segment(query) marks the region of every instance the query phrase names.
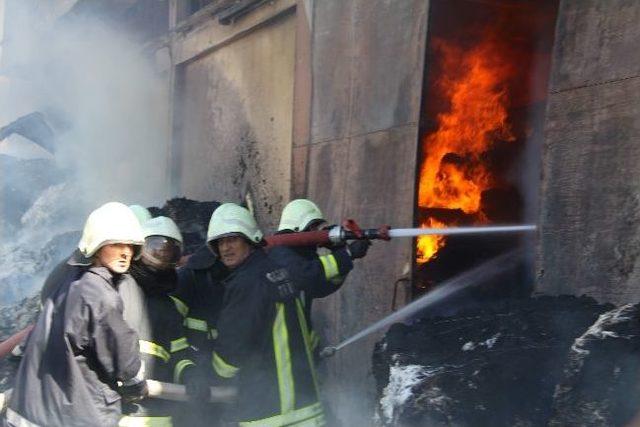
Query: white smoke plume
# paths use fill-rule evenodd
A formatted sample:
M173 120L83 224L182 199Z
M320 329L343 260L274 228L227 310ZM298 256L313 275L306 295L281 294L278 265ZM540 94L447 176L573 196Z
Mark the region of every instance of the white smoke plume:
M115 21L108 21L102 7L94 14L86 8L80 12L73 9L74 2L43 2L39 0L0 0L1 41L0 62L0 127L34 111L42 112L48 124L55 132L55 156L47 160L46 152L41 164L56 171L57 180L50 183L52 188L39 189L19 188L35 203L28 211L16 212L22 222L9 231L5 226L0 233L0 252L17 254L8 259L0 258L0 271L9 276L20 266L39 265L43 256L62 259L66 254L41 254L42 250L54 237L72 229L80 230L88 212L105 202L115 200L130 204L161 205L168 195L167 159L170 130L167 76L157 71L152 55L146 53L135 34L128 33ZM11 303L9 299L28 295L38 289L47 271L28 274L29 280L21 280L20 289L13 289L11 298L5 296L0 277L0 305ZM16 136L0 141L0 154L20 154L20 147L11 146ZM7 170L0 169L0 185L14 179ZM3 212L12 212L12 201L0 200Z

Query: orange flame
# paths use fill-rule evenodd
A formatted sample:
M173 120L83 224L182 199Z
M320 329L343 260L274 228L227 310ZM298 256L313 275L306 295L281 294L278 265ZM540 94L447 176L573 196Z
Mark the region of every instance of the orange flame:
M480 210L482 192L494 186L496 178L492 174L483 157L495 140L514 141L515 137L508 121L508 98L504 84L514 71L509 61L501 56L502 51L495 38L487 37L467 52L448 42L436 39L432 43L442 59L442 76L436 80L436 91L448 102L449 110L437 115L437 129L423 138L424 154L421 165L418 196L418 203L421 208L434 208L459 209L468 214L475 214L478 222L487 221ZM443 237L427 236L418 240L417 251L417 263L428 262L446 242ZM440 226L448 225L428 217L420 226L427 227L436 223Z
M439 249L444 246L444 236L428 235L417 237L417 257L416 261L419 263L425 263L435 256ZM420 228L441 228L446 226L445 224L432 218L429 218L421 224Z

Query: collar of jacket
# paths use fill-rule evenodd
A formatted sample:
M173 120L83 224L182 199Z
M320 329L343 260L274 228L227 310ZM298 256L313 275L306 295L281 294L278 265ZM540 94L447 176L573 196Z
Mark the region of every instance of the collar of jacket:
M109 283L115 288L116 288L125 277L125 274L116 274L114 273L106 267L102 266L92 266L87 270L101 277Z
M86 257L81 253L79 249L75 249L71 256L70 257L67 261L67 264L73 266L82 266L86 267L91 266L92 262L92 260L91 259Z
M143 290L146 295L154 296L159 295L167 295L175 290L177 285L177 275L175 269L163 270L155 270L140 262L135 261L131 263L129 274Z

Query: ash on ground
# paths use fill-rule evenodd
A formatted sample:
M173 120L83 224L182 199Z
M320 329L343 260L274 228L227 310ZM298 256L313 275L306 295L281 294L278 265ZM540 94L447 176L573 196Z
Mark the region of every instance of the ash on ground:
M600 304L587 297L546 297L503 300L485 304L481 308L465 309L453 316L425 318L411 325L397 324L391 327L386 336L376 347L373 360L379 403L376 418L382 426L618 426L628 423L640 406L640 305L630 305L619 308Z

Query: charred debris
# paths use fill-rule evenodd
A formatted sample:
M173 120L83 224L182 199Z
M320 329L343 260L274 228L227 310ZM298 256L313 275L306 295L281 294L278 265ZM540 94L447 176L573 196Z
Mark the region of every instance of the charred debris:
M599 304L591 298L567 296L542 296L537 298L502 299L463 309L455 314L444 316L426 316L410 325L395 324L376 346L373 357L373 370L377 386L378 403L376 417L378 424L385 426L608 426L627 425L635 415L640 394L640 357L640 305L627 305L620 307Z

